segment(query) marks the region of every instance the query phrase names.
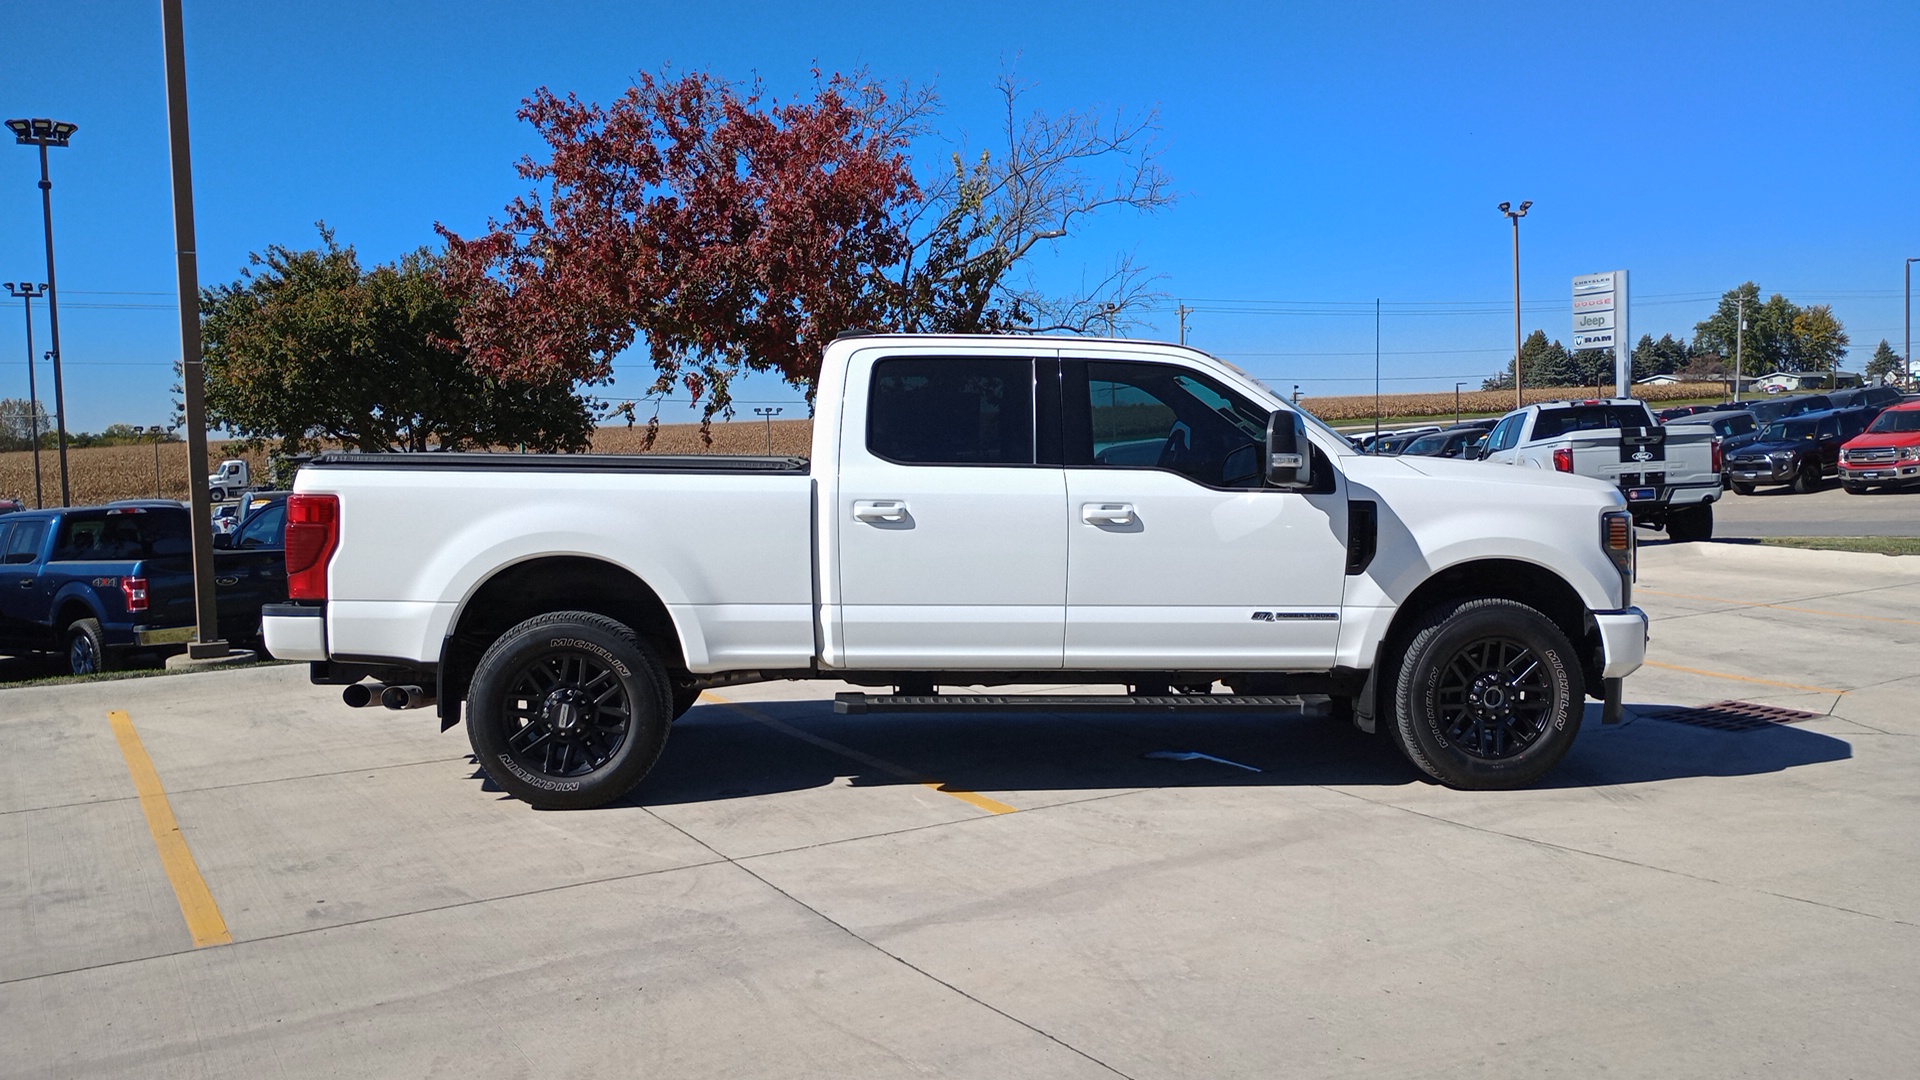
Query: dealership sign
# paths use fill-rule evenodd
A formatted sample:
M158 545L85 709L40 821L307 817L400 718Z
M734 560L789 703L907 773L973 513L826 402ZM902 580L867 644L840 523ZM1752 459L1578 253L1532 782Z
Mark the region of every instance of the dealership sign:
M1618 392L1623 394L1630 381L1630 364L1627 322L1628 272L1620 271L1578 276L1572 280L1572 346L1573 350L1606 349L1614 352Z

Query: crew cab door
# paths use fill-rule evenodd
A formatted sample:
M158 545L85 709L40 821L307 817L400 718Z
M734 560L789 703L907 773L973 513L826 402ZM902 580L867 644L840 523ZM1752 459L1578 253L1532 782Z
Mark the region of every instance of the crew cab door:
M47 645L45 624L50 618L48 588L40 573L42 555L48 530L48 520L37 518L9 523L0 523L0 645L24 648L41 648Z
M1210 374L1175 364L1103 358L1097 350L1068 349L1061 352L1069 522L1065 664L1072 669L1326 669L1334 660L1345 580L1348 524L1345 487L1324 453L1315 452L1316 471L1327 479L1323 494L1303 494L1267 488L1264 478L1265 435L1269 410Z
M849 368L839 446L838 490L831 505L836 519L824 534L832 545L840 642L827 656L846 668L926 670L987 669L1057 669L1062 666L1067 522L1063 468L1059 465L1057 363L1031 349L944 356L907 347L896 354L859 354Z

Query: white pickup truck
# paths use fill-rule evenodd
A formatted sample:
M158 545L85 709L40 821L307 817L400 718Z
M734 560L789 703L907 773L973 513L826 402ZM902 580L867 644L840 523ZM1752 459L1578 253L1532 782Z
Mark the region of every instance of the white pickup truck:
M1499 789L1533 782L1567 753L1591 695L1617 720L1621 680L1643 662L1647 619L1630 601L1636 540L1620 491L1607 483L1545 471L1519 475L1470 461L1369 457L1241 371L1194 350L1160 343L1030 337L843 335L823 353L810 458L472 454L329 454L301 469L287 508L288 603L264 610L266 647L279 658L311 661L313 682L343 685L350 704L437 705L444 729L464 716L478 762L506 792L543 807L587 807L615 800L639 782L660 754L670 724L705 688L776 679L831 679L895 692L838 696L841 711L1046 709L1274 709L1318 693L1366 732L1382 727L1418 767L1450 786ZM938 691L1040 683L1127 686L1128 694L1031 698Z
M1674 541L1705 541L1713 535L1713 504L1722 494L1722 440L1711 430L1661 427L1643 401L1619 398L1540 403L1504 415L1489 435L1480 456L1487 461L1593 477L1621 490L1637 524L1666 529Z

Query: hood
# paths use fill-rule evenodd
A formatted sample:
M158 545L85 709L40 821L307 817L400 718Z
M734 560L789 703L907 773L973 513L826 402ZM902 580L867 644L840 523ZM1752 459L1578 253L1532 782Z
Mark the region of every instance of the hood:
M1889 432L1873 433L1869 432L1855 437L1844 444L1846 449L1858 449L1888 447L1901 448L1920 445L1920 432Z
M1761 441L1757 440L1726 454L1728 458L1749 459L1764 457L1773 452L1787 452L1801 446L1817 446L1817 442L1809 440L1769 441Z
M1581 492L1619 498L1619 492L1612 484L1602 480L1548 470L1480 461L1418 456L1402 456L1390 458L1363 458L1370 466L1394 466L1390 468L1351 467L1353 459L1343 459L1343 467L1350 476L1367 483L1424 477L1509 488L1550 489L1562 492Z

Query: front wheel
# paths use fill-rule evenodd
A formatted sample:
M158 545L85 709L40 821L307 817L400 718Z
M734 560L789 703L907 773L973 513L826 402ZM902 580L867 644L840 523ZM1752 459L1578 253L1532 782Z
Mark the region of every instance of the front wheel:
M1818 459L1813 459L1803 463L1796 474L1792 488L1798 493L1813 493L1819 489L1823 480L1823 469Z
M539 808L582 809L602 805L624 796L643 779L663 750L673 706L670 682L658 658L623 624L599 614L570 610L538 616L513 627L486 651L476 669L469 695L469 739L479 764L503 790Z
M1428 613L1410 641L1396 681L1394 729L1401 748L1415 765L1447 786L1465 789L1504 789L1525 786L1545 774L1565 756L1577 735L1584 710L1584 687L1580 666L1565 634L1539 611L1509 599L1456 600Z

